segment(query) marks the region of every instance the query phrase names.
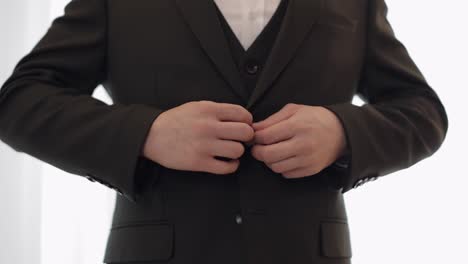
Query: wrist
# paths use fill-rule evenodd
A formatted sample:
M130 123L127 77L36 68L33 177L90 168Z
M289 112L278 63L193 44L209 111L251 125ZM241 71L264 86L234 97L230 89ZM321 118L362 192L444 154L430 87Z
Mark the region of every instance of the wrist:
M150 157L154 155L153 150L155 144L156 136L157 138L160 131L161 120L164 113L165 112L161 112L155 119L152 124L148 132L140 154L143 157L150 159Z

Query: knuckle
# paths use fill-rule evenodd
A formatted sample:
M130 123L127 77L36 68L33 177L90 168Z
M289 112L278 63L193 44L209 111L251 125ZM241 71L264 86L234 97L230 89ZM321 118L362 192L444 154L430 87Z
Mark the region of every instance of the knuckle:
M297 104L293 103L287 103L284 107L289 109L290 108L296 107Z
M297 162L297 166L301 167L305 167L309 165L310 165L311 161L307 160L308 159L304 156L300 156L302 157L298 157Z
M231 173L235 172L238 168L239 166L239 162L232 162L230 167L229 165L227 172L225 173Z
M205 112L207 112L215 110L217 105L214 102L206 100L200 100L202 101L198 101L200 109L200 111Z
M194 105L193 106L201 109L205 108L208 103L208 101L204 100L200 100L202 101L191 101L187 103Z
M215 135L222 135L224 132L223 122L209 122L208 127L208 131Z
M274 135L271 133L263 133L263 135L261 135L261 139L264 143L268 144L272 144L274 141Z
M202 150L204 149L203 147L204 145L199 141L192 141L190 144L189 148L193 151L194 151L195 156L194 158L200 154L202 154Z
M305 150L310 149L314 150L319 147L319 143L315 137L313 137L309 139L307 144L302 144L302 150L307 151Z
M320 169L316 166L312 166L312 168L310 170L310 175L312 175L316 174L320 172Z
M191 127L189 129L193 132L199 134L197 133L201 133L204 128L205 125L203 121L199 121L197 122L193 122Z
M202 100L198 101L198 102L204 105L210 105L214 102L207 100Z
M213 131L216 131L217 127L215 123L208 120L204 120L202 121L196 122L198 127L197 126L197 131L202 134L205 135L211 133L213 133Z
M201 104L201 101L191 101L184 103L184 105L196 106Z
M285 124L286 124L288 128L295 130L299 130L303 126L303 122L299 122L294 116L290 118L286 120L285 119Z
M290 145L291 151L295 152L296 153L307 153L311 147L310 144L304 143L304 141L298 140L293 140Z
M245 151L245 147L240 143L235 143L233 153L235 158L237 158L241 157L244 153Z
M204 159L207 155L211 155L213 151L212 149L212 145L208 143L205 141L199 140L198 140L190 142L195 150L196 155L199 156Z
M238 113L236 105L218 104L215 112L218 117L218 118L222 118L226 120L230 119L233 117L238 116Z
M246 109L243 106L235 104L236 108L235 111L237 112L235 113L243 117L243 119L247 122L252 122L253 118L252 114Z
M217 174L222 174L222 170L218 167L220 166L213 165L212 164L209 168L210 173Z
M278 173L280 173L281 172L280 167L277 163L274 163L270 165L270 169L275 172Z
M247 123L251 124L253 121L253 115L249 112L245 110L244 110L246 114L246 117L245 118Z
M251 126L247 124L242 124L242 129L243 129L242 133L244 141L245 140L249 140L254 137L255 132Z
M234 172L237 168L238 166L238 162L232 161L230 162L224 162L219 166L217 166L217 173L220 174L226 174Z
M265 154L263 150L258 148L257 147L256 154L256 155L260 160L265 161Z
M205 164L205 168L211 173L217 174L221 174L222 172L220 166L219 167L218 162L216 162L214 158L212 158Z
M205 159L204 159L199 155L195 155L190 159L189 160L189 164L188 164L191 169L196 170L201 170L201 169L206 167L207 165Z
M272 163L274 161L271 155L268 154L264 154L263 161L267 163Z
M268 141L268 137L266 133L264 132L266 131L258 131L260 132L256 132L255 135L256 140L258 140L258 142L266 144L270 143Z
M293 118L295 117L291 117L291 118L285 121L286 125L290 130L294 131L294 133L303 133L305 128L305 126L304 122L297 121L297 120Z

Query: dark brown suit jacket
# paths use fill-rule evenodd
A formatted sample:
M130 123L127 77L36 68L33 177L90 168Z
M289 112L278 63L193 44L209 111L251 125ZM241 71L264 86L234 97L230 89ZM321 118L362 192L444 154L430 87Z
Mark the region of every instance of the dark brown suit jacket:
M213 264L266 263L273 264L350 263L351 245L343 194L365 182L410 166L434 153L443 142L448 126L447 116L442 104L395 35L386 18L387 8L384 0L291 0L277 39L251 97L246 95L229 51L211 0L73 0L67 5L64 15L56 19L40 42L19 63L0 91L0 139L17 151L27 153L68 172L99 182L118 191L116 206L105 258L106 263L141 263ZM345 129L351 158L348 170L331 166L313 176L288 180L253 158L248 150L241 158L240 168L233 174L222 175L166 168L141 156L142 146L152 123L162 111L193 100L209 100L242 105L252 113L255 121L264 119L288 103L324 106L337 114ZM110 106L90 96L99 83L103 85L115 103ZM363 106L352 105L351 100L356 94L366 102Z

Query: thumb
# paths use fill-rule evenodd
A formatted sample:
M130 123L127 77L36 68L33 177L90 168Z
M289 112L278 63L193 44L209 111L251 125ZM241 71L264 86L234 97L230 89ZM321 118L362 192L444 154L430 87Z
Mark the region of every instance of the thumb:
M289 118L290 117L296 112L297 108L291 104L291 105L288 104L278 111L267 118L261 121L252 123L252 127L256 130L260 130L270 126L284 120Z

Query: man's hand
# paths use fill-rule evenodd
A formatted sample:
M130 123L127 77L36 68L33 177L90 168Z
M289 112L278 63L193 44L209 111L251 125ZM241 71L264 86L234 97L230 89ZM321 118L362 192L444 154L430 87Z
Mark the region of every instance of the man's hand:
M262 121L251 124L255 130L254 144L251 149L252 155L258 160L262 161L271 169L275 172L280 173L287 178L298 178L312 175L317 173L328 166L344 153L347 144L344 130L338 118L334 113L323 107L317 106L302 105L289 103L280 110Z
M239 105L209 101L192 101L162 112L154 121L142 151L144 156L166 167L180 170L203 171L218 174L225 174L235 172L239 165L239 158L245 151L242 143L253 139L254 131L251 126L252 116L246 109ZM227 161L217 159L215 156L231 159Z

